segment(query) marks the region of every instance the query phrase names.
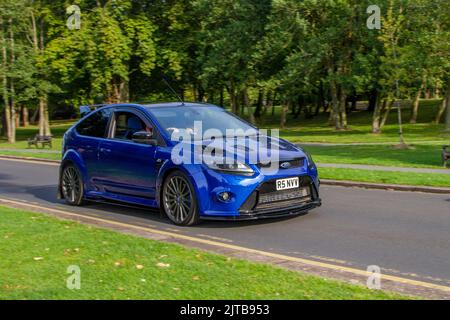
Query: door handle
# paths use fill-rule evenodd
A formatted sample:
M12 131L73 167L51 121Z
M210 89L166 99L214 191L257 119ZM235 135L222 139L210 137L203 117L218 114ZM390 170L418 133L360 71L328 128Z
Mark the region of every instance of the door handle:
M100 152L103 153L111 153L111 149L105 148L100 148Z

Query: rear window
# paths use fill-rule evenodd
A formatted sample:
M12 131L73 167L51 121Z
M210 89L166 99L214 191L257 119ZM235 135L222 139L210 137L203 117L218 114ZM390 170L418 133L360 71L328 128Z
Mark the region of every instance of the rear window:
M104 138L106 134L106 131L111 113L111 109L104 109L96 112L91 115L76 126L76 130L78 134L91 137Z

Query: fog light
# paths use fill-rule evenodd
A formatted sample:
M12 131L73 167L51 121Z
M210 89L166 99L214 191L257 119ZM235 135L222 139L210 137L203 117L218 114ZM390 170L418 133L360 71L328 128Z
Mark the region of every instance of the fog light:
M231 198L231 194L228 192L223 192L218 195L219 199L226 202L230 200Z

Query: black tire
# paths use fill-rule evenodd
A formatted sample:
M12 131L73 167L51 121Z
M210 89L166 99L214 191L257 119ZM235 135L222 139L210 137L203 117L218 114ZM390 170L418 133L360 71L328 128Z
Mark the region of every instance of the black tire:
M199 215L198 204L194 188L186 175L179 171L171 173L165 180L162 189L161 206L164 212L173 223L180 226L192 226L199 223L200 218Z
M61 193L66 203L72 206L79 206L83 205L84 186L82 176L77 168L73 165L66 165L62 171L61 176Z

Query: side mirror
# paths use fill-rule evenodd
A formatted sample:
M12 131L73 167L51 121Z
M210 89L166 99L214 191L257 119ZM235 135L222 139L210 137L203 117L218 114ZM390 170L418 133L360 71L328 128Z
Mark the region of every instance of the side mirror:
M155 146L157 145L157 140L155 139L153 139L153 134L150 132L144 131L140 131L133 134L132 139L135 143L143 144Z

